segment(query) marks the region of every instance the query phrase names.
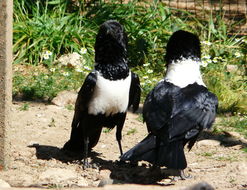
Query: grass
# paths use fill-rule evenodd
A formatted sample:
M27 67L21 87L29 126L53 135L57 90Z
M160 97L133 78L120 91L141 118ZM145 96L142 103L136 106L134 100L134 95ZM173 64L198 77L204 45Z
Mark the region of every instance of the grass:
M212 157L214 153L206 152L205 152L201 154L201 156L210 157Z
M71 111L74 110L74 105L68 104L65 106L66 109Z
M234 131L240 133L243 137L247 139L247 116L245 115L235 115L230 117L228 116L219 117L219 121L215 123L215 130L213 130L217 133L220 133L222 131Z
M108 128L104 128L103 131L103 133L110 133L112 129Z
M247 147L244 148L240 150L244 151L243 152L247 153Z
M128 130L126 134L129 135L131 135L137 133L137 129L135 128L131 128L133 129Z
M28 110L30 106L29 103L24 103L19 109L22 111L27 111Z

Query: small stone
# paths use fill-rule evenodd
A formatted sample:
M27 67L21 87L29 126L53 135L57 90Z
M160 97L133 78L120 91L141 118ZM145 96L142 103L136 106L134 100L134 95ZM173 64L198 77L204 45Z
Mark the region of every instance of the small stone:
M88 186L88 183L85 178L80 178L77 183L78 186L80 187L84 187Z
M98 187L104 187L102 186L113 184L114 180L110 178L105 178L103 179L102 179L98 185Z
M102 170L100 170L99 175L104 178L110 178L111 171L106 169Z
M241 150L242 149L242 145L234 145L236 146L232 146L231 149L236 150Z
M246 180L247 178L247 163L243 163L245 162L238 164L236 167L237 173L241 175L246 176Z
M0 188L10 188L11 186L5 181L1 179L0 180Z
M216 140L202 140L198 142L197 145L200 146L219 146L220 144L220 142Z
M123 184L124 182L119 180L108 178L104 178L106 179L102 179L98 185L98 187L102 187L106 185L119 184Z
M227 65L227 68L226 68L228 72L236 72L238 70L238 66L236 65Z
M214 190L214 188L209 184L205 182L201 182L185 189L186 190Z
M54 183L58 183L70 180L76 179L77 177L77 175L75 171L65 169L55 168L52 168L48 169L42 173L41 174L39 178L39 179L43 184Z
M229 137L241 138L241 135L239 133L231 131L224 131L224 134Z
M64 106L69 104L74 105L77 97L77 93L72 91L63 91L59 93L58 93L56 97L54 98L53 99L51 102L56 105L59 106L64 107Z

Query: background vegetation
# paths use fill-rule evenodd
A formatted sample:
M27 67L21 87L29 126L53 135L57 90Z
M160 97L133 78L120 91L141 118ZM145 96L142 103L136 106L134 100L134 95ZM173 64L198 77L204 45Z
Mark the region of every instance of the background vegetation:
M93 68L94 60L94 48L95 37L100 24L109 19L118 20L125 27L129 40L129 59L132 70L138 73L140 77L144 97L163 76L165 71L164 62L165 46L172 32L181 29L193 32L200 37L202 45L202 66L203 78L209 89L219 97L219 109L221 113L229 112L233 114L240 113L241 115L245 114L247 106L247 87L246 68L247 40L246 36L228 35L234 24L230 24L225 21L223 14L213 15L209 12L207 19L199 19L187 12L168 8L161 3L155 1L139 3L135 0L125 4L117 3L120 1L109 0L107 4L97 0L91 6L80 1L58 0L14 0L14 66L13 93L14 97L21 97L27 99L34 99L51 100L60 91L67 89L79 89L87 73Z

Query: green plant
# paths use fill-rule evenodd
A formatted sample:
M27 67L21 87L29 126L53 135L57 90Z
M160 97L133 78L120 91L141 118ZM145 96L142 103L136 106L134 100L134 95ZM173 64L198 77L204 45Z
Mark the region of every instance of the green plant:
M30 106L29 103L26 103L22 104L22 105L19 109L22 111L27 111L28 110Z
M133 128L127 131L127 135L135 134L137 131L137 129L135 128Z
M247 153L247 147L240 149L244 152Z
M219 131L225 130L228 131L235 131L240 133L241 134L246 138L247 138L247 127L246 129L247 123L247 116L245 115L238 115L240 116L223 117L221 117L219 121L215 124L215 128Z
M103 133L110 133L111 131L111 129L109 128L104 128L103 131Z
M74 110L74 105L68 104L64 107L69 110Z
M220 161L237 161L238 159L238 158L231 156L219 156L214 158L217 160Z
M14 44L13 49L15 56L14 63L26 63L38 65L40 63L49 65L59 56L63 54L75 51L79 52L81 47L92 47L92 41L95 36L95 27L94 23L84 22L84 17L77 15L80 13L71 13L67 12L67 1L50 1L46 0L41 2L37 0L34 1L29 4L23 0L15 0L14 3ZM47 52L51 52L49 57L45 56Z
M203 153L200 155L207 157L212 157L213 155L213 153L207 152Z
M83 81L84 77L84 73L78 72L72 72L72 68L58 67L54 70L49 70L45 68L41 71L33 67L29 69L31 74L27 74L23 75L22 71L17 71L14 73L13 80L14 85L13 90L13 97L21 95L24 99L28 100L33 99L37 99L50 100L57 95L57 93L63 90L69 90L76 89L80 87Z

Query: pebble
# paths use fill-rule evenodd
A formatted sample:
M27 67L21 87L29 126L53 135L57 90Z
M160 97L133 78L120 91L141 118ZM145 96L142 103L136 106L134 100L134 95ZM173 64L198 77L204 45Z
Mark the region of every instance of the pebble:
M76 179L77 177L77 173L74 171L66 169L56 168L50 168L40 174L39 179L43 184L53 183L54 184L64 182L70 180Z
M59 93L58 93L56 97L54 98L53 99L51 102L56 105L59 106L63 107L64 106L68 104L74 105L77 97L77 93L72 91L63 91Z
M238 66L236 65L227 65L227 71L230 72L236 72L238 70Z
M10 188L11 186L5 181L1 179L0 180L0 188Z
M124 182L119 180L108 178L104 178L106 179L102 179L98 185L98 187L102 187L106 185L119 184L123 184Z
M85 178L80 178L77 183L78 186L81 187L85 187L89 185Z
M214 189L211 185L206 182L201 182L199 183L198 183L189 187L183 190L214 190Z
M246 176L246 180L247 178L247 163L243 163L245 162L237 164L236 169L237 173L241 175Z
M198 146L220 146L220 142L216 140L210 140L206 139L208 140L202 140L197 143Z

